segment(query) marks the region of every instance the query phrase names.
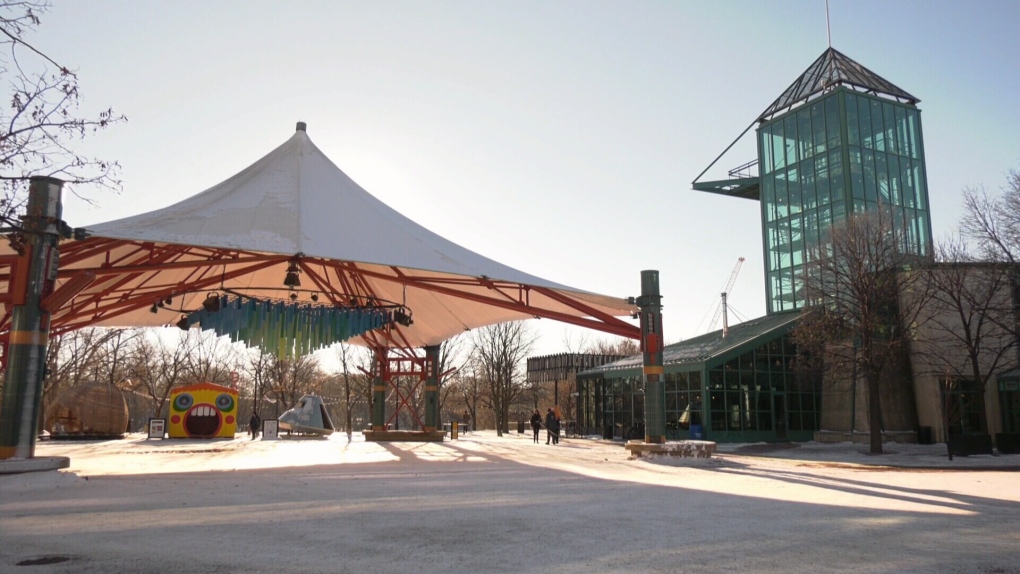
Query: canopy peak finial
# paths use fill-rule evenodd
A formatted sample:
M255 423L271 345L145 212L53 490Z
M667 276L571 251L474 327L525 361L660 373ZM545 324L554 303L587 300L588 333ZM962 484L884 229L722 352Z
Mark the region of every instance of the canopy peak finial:
M306 131L307 125L305 122L299 121L296 125L296 131Z

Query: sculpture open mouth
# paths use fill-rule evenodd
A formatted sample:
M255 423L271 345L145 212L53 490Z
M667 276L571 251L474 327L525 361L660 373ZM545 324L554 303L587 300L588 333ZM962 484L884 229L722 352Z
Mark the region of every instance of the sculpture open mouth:
M185 416L184 427L189 436L198 437L208 437L215 436L218 432L222 423L220 411L212 405L204 404L199 404L192 407Z

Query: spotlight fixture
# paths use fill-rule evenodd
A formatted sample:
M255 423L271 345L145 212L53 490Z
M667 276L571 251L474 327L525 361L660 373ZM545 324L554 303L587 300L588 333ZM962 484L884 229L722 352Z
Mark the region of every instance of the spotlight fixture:
M291 293L289 297L290 297L291 301L296 301L298 297L297 293Z
M413 321L410 315L402 310L396 310L393 314L393 320L397 323L406 327L412 326Z
M207 312L216 312L220 310L220 300L218 296L214 294L209 294L205 300L203 301L202 306Z
M150 312L154 314L158 312L158 306L155 304L153 304L150 309Z
M317 293L313 293L310 298L313 302L317 302L319 298Z
M156 304L158 307L159 308L164 308L165 306L164 302L161 300Z
M296 261L292 260L288 266L283 284L291 289L301 286L299 275L300 271Z
M182 317L175 325L182 330L186 331L189 329L189 325L188 320L186 316L182 316Z
M166 305L171 305L173 301L172 299L173 298L168 296L164 301Z

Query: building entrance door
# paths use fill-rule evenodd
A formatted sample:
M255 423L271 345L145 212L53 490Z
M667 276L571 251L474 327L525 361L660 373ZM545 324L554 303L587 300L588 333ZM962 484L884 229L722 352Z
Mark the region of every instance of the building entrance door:
M773 412L775 435L776 441L787 441L787 421L785 399L785 394L777 393L773 395Z

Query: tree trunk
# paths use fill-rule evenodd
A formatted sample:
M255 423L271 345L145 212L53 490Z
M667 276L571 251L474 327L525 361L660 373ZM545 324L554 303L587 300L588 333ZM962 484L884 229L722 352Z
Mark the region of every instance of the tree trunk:
M866 379L868 392L868 411L870 446L870 454L883 454L882 439L881 414L881 405L879 391L879 374L869 369L866 375Z

